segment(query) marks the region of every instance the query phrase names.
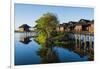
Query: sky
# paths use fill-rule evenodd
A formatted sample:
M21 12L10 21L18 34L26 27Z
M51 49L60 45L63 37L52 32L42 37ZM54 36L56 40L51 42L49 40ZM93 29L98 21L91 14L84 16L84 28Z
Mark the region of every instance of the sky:
M53 14L57 15L59 22L62 23L72 21L79 21L80 19L84 19L93 20L94 18L94 9L93 8L79 7L64 6L57 6L43 5L28 4L20 4L16 3L14 6L14 10L15 24L15 29L19 29L17 28L23 24L27 24L32 27L36 25L35 21L40 18L43 14L50 12L51 13L55 13Z

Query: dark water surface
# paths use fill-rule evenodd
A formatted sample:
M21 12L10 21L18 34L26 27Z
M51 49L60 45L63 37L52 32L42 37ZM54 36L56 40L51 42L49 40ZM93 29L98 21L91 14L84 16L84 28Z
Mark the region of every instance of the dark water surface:
M54 46L51 46L47 47L39 45L34 39L33 37L28 37L30 36L23 35L23 33L15 33L15 41L14 39L15 45L15 65L24 65L35 64L50 63L55 63L66 62L70 62L83 61L87 61L91 59L91 51L88 50L88 52L86 49L82 48L83 49L77 48L75 48L75 45L71 45L71 47L66 45L65 46L61 45L63 46L56 46L58 45ZM92 58L93 60L93 57Z

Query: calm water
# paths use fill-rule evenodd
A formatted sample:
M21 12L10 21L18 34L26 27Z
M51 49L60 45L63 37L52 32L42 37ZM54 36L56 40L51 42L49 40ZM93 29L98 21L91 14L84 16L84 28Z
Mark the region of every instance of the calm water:
M35 42L33 37L29 37L22 34L24 33L15 33L15 41L14 39L15 45L15 65L22 65L35 64L50 63L56 63L65 62L69 62L84 61L88 61L91 57L91 53L90 51L87 53L86 54L87 50L83 48L82 49L75 46L76 45L70 45L72 46L68 45L69 46L65 45L60 46L54 45L56 46L51 46L47 47L39 45L36 41Z

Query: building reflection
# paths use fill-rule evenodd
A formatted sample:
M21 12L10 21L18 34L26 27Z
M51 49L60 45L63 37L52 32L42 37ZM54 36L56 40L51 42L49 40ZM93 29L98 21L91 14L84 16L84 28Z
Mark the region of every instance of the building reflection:
M69 43L63 44L59 44L62 46L58 46L58 44L52 44L52 42L50 46L49 44L51 43L45 45L49 45L47 46L41 46L41 48L37 51L39 52L37 52L40 57L41 57L42 61L42 63L56 63L60 62L60 61L57 51L55 50L54 49L55 46L61 47L70 51L72 51L80 56L80 58L84 58L86 56L87 57L87 61L93 61L94 59L94 54L93 41L91 45L91 43L87 41L85 42L79 40L75 41L77 40L72 40L70 41L66 41Z
M87 61L93 61L94 59L94 43L92 39L92 37L90 37L86 39L85 35L84 38L80 36L76 36L74 39L70 39L66 41L61 41L61 45L59 41L58 44L54 41L52 42L48 41L44 44L42 45L41 43L40 46L41 46L36 53L37 53L37 54L41 59L41 63L56 63L61 62L59 56L57 55L59 55L56 49L53 48L56 47L60 47L66 49L70 51L72 51L80 56L80 58L82 58L86 56L87 56ZM31 37L32 36L28 36L25 34L23 35L22 33L20 36L20 40L19 41L24 44L28 44L32 41L30 39ZM88 41L89 40L91 41Z
M88 34L70 34L70 36L69 36L71 40L71 42L75 43L73 44L74 48L73 51L79 55L81 57L88 56L88 60L92 61L93 59L94 61L94 35ZM70 47L72 44L69 44Z
M18 41L24 44L29 44L31 42L30 37L29 37L26 35L20 35L20 40Z
M93 44L95 43L87 41L83 42L85 41L76 40L75 43L75 47L74 52L78 54L79 56L80 54L80 57L88 56L88 60L92 61L93 59L94 61L94 47L93 49L94 45Z

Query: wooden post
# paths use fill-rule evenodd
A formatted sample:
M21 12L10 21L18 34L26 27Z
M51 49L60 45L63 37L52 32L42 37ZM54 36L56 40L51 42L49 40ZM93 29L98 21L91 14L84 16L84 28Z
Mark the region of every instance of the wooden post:
M80 47L82 47L82 37L83 37L81 33L80 38Z
M92 49L92 36L90 36L90 43L89 41L90 45L90 49Z
M79 42L79 51L80 49L80 33L79 36L79 40L78 38Z
M77 48L77 33L75 36L75 48Z
M86 35L84 35L84 49L86 49Z

